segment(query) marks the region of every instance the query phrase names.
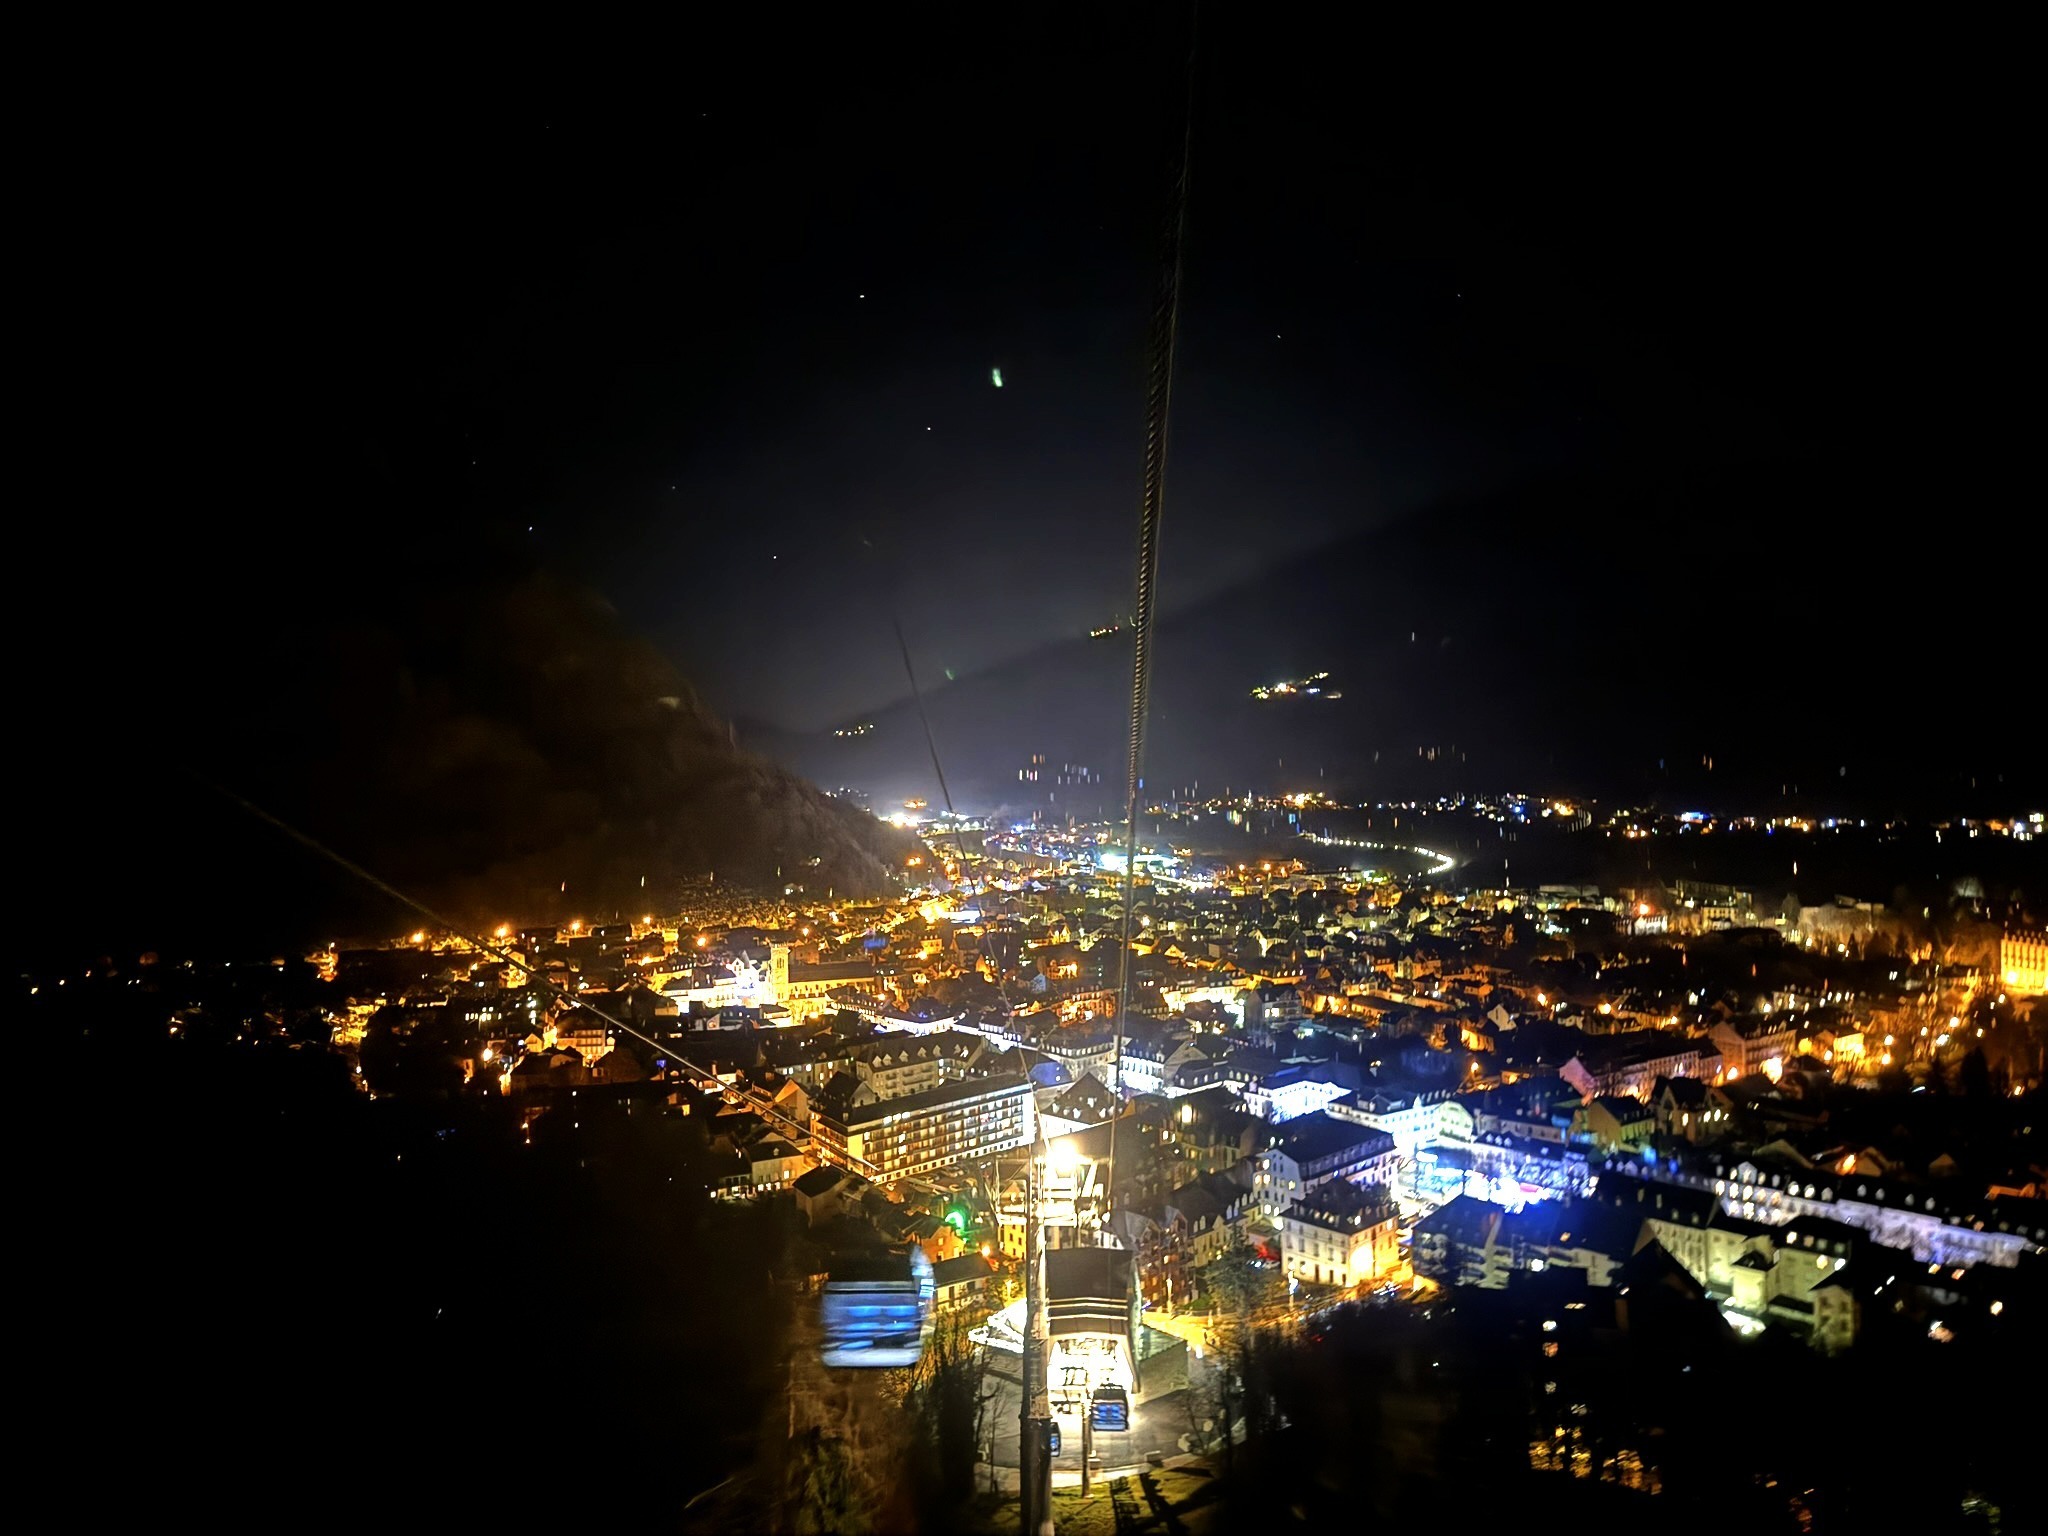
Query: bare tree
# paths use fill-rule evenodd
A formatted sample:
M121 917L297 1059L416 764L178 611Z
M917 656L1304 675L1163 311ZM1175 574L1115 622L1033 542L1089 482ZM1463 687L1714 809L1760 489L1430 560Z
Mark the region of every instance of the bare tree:
M956 1324L938 1329L917 1365L907 1375L902 1402L904 1428L907 1432L912 1491L928 1523L946 1524L974 1495L976 1469L989 1428L989 1406L994 1397L984 1353L968 1339L965 1328Z

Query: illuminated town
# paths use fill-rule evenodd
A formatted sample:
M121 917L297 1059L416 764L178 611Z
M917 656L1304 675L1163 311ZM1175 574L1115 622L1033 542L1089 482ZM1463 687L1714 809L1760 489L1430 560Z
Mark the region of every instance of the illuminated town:
M1793 1340L1816 1359L1898 1347L1997 1349L2036 1326L2045 1220L2031 1108L2043 1079L2048 938L2016 909L1958 896L1940 916L1855 897L1657 875L1697 839L1747 839L1789 869L1851 831L1784 817L1769 824L1518 795L1346 807L1314 794L1151 806L1156 835L1138 855L1129 948L1120 939L1127 865L1113 829L893 810L918 835L896 896L844 901L699 888L677 910L460 933L430 928L237 968L151 958L38 981L75 1004L95 991L141 989L175 1045L332 1052L365 1100L470 1102L532 1145L585 1145L608 1116L656 1116L690 1127L702 1195L725 1207L774 1203L790 1213L819 1279L914 1257L941 1326L980 1356L996 1395L1011 1394L1028 1330L1023 1268L1043 1261L1050 1335L1055 1488L1107 1466L1210 1455L1186 1403L1226 1404L1228 1363L1247 1335L1315 1339L1353 1316L1398 1318L1423 1348L1475 1294L1533 1333L1528 1371L1568 1398L1522 1419L1529 1467L1648 1491L1668 1475L1655 1442L1624 1430L1597 1382L1643 1288L1729 1340ZM1642 879L1508 883L1476 853L1510 827L1538 829L1555 851L1651 844ZM2040 838L2040 813L1980 824L1878 829L1885 838ZM1016 1426L988 1415L979 1454L1015 1478ZM1123 1429L1094 1431L1095 1407L1113 1395ZM1257 856L1204 852L1240 838ZM1380 835L1326 834L1325 819Z
M556 32L542 69L381 70L323 37L276 72L202 45L94 71L21 145L31 462L55 468L16 526L6 997L35 1128L18 1137L25 1469L88 1527L739 1536L1228 1536L1624 1529L1647 1536L1999 1536L2048 1531L2039 1403L2048 1348L2048 676L2028 391L2030 57L1971 14L1750 20L1645 11L1591 46L1549 16L1487 68L1482 28L1410 40L1381 11L1149 0L1098 6L736 8L659 58L657 87L575 91Z

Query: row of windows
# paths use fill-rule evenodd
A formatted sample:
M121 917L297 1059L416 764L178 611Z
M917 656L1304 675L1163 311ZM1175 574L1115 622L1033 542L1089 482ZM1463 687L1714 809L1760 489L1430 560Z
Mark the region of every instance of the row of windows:
M894 1124L950 1114L971 1112L978 1109L984 1112L1020 1112L1027 1093L1017 1089L1006 1089L986 1098L968 1096L939 1107L887 1113L877 1119L858 1122L864 1131L878 1124L885 1127Z
M968 1148L947 1150L938 1154L910 1153L903 1156L878 1155L873 1160L883 1178L900 1178L1011 1150L1026 1145L1021 1129L1009 1138L994 1137Z
M883 1143L893 1142L899 1146L908 1141L928 1140L936 1136L954 1136L976 1132L992 1126L1008 1126L1021 1124L1024 1118L1018 1106L999 1106L978 1113L946 1116L942 1118L926 1117L900 1125L892 1134L886 1129L863 1133L868 1139Z

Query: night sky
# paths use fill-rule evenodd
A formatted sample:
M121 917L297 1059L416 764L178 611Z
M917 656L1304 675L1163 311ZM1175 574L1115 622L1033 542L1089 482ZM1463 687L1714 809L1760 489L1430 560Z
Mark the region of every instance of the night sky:
M323 629L455 557L512 554L599 593L744 730L813 732L879 712L905 693L890 621L899 616L924 677L964 677L1126 614L1139 492L1145 346L1188 43L1182 8L1080 7L1003 18L938 12L779 23L677 55L659 90L590 98L514 84L311 78L153 89L39 163L39 358L30 439L53 469L13 605L39 791L149 822L151 786L215 745L293 752L246 704L318 713L250 663L289 664ZM1169 619L1367 529L1442 526L1461 506L1580 475L1743 484L1819 487L1761 509L1694 497L1683 527L1646 519L1631 536L1674 557L1656 593L1575 588L1571 560L1548 572L1539 610L1570 623L1697 625L1729 594L1686 587L1684 551L1711 540L1763 559L1793 536L1820 614L1792 601L1776 625L1822 687L1838 646L1963 721L2020 656L1980 633L1987 613L2010 618L2040 535L2020 464L2030 319L2015 98L1936 49L1837 38L1592 38L1478 60L1467 49L1215 4L1204 9L1162 581ZM70 862L77 817L52 811L30 835L28 864ZM1286 646L1220 622L1211 638L1257 672ZM1975 741L2020 739L1998 711Z
M1138 487L1144 338L1185 38L1178 14L1102 7L1015 21L888 20L685 63L657 106L599 113L513 95L430 105L403 92L371 105L277 92L256 103L190 102L117 168L153 257L122 269L122 366L96 374L134 424L129 463L172 557L217 540L258 563L338 539L435 530L515 533L606 594L728 713L801 729L829 725L901 695L887 614L899 609L925 668L967 671L1124 612ZM1991 517L1978 502L2017 410L1986 366L2012 274L2011 199L1997 191L1998 104L1924 95L1785 45L1755 57L1546 72L1472 68L1394 38L1324 39L1244 7L1214 6L1203 34L1163 593L1170 610L1353 530L1562 467L1620 462L1714 465L1802 451L1840 462L1845 519L1924 472L1940 490L1942 521ZM1910 503L1880 509L1903 532L1935 514Z

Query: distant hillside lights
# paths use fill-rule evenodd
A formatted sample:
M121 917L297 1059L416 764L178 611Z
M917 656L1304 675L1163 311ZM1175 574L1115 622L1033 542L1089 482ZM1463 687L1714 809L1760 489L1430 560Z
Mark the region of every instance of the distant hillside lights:
M1337 700L1342 698L1342 692L1326 686L1330 675L1327 671L1312 674L1302 679L1290 680L1253 688L1250 695L1254 700L1267 701L1301 698L1317 698L1325 700Z

